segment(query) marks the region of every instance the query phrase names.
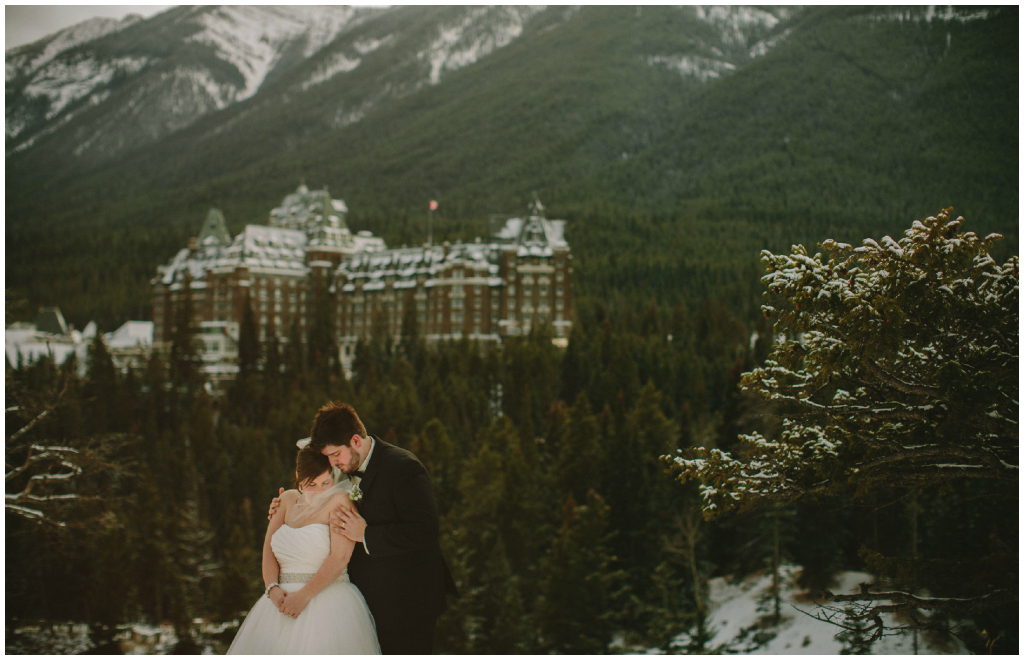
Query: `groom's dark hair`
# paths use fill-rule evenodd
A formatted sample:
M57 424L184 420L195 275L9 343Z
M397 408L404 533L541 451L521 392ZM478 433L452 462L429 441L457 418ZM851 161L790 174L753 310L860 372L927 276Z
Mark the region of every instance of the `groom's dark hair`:
M319 409L310 432L310 446L319 453L325 446L350 446L352 435L357 435L366 438L366 431L364 426L353 408L347 404L337 404L330 402Z

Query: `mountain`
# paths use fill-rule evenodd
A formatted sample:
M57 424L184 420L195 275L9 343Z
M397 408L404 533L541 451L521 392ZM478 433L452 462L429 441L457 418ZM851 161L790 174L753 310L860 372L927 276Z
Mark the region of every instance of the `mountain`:
M1017 9L653 7L445 7L339 8L178 8L66 48L38 66L29 63L45 40L8 53L7 229L9 286L31 304L69 304L102 309L112 319L146 316L149 276L199 225L209 206L223 208L231 230L261 219L302 177L347 199L351 223L401 244L421 240L422 208L429 197L442 201L434 229L455 238L483 232L490 213L517 213L537 190L553 216L568 218L581 291L606 299L673 302L718 296L745 314L757 313L757 252L832 237L858 240L871 233L901 231L913 219L952 204L981 230L1017 234Z
M180 181L182 172L203 168L205 176L222 174L260 159L312 145L320 137L355 123L390 101L413 95L521 38L533 42L542 32L590 30L591 12L527 7L409 7L388 9L233 7L178 8L134 26L60 52L44 66L16 65L27 56L20 50L8 53L8 156L20 155L19 171L39 163L49 179L77 179L81 173L123 157L174 162L159 169L159 185ZM705 81L734 70L746 60L749 46L762 54L771 42L754 43L781 20L770 12L752 9L691 8L687 31L668 37L665 44L647 44L629 55L641 58L630 64ZM507 72L498 72L489 82L500 84ZM602 64L599 52L592 54L596 65ZM775 10L783 18L789 10Z
M252 97L268 78L281 74L312 55L346 29L358 23L374 10L328 6L320 7L178 7L146 21L130 16L121 22L95 18L33 43L7 52L6 84L7 154L23 151L52 136L64 155L96 160L150 143L194 123L200 117Z

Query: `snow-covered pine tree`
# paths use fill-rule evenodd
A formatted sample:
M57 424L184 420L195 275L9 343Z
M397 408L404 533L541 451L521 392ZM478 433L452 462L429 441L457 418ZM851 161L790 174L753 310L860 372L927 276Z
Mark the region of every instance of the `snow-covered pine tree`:
M828 255L809 256L803 246L794 246L790 255L761 254L768 273L762 280L778 302L763 308L766 316L779 315L775 331L781 333L766 364L744 375L743 386L775 404L784 423L777 437L767 438L758 433L742 436L743 450L734 455L714 448L700 448L668 458L680 471L681 481L700 480L705 515L709 518L769 501L787 502L819 494L843 494L882 485L916 487L974 480L1012 498L1018 489L1018 346L1019 256L999 265L989 254L999 235L980 237L962 230L963 218L951 219L949 210L913 224L902 239L865 240L858 248L828 240L820 245ZM961 598L921 598L905 593L870 593L833 597L839 601L887 602L904 609L923 608L966 617L973 611L1016 600L1016 580L1004 587L966 588Z

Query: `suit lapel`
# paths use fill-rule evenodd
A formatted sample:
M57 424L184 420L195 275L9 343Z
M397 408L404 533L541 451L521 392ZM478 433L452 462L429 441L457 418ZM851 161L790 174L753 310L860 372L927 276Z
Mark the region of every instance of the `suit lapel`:
M381 465L385 460L386 444L378 438L374 437L375 446L367 468L359 484L360 489L363 493L363 498L357 505L363 505L372 495L371 487L380 469Z

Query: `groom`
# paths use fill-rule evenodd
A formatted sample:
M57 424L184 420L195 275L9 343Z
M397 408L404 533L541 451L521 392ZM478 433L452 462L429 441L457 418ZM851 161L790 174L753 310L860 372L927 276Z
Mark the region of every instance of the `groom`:
M350 405L329 403L319 410L312 426L310 445L328 457L332 465L348 475L358 487L351 495L358 512L340 508L331 514L331 529L356 542L348 567L350 579L361 591L373 616L381 649L384 654L432 654L437 617L446 609L446 593L458 597L458 592L440 550L438 516L429 477L423 465L411 452L369 436L354 409Z

